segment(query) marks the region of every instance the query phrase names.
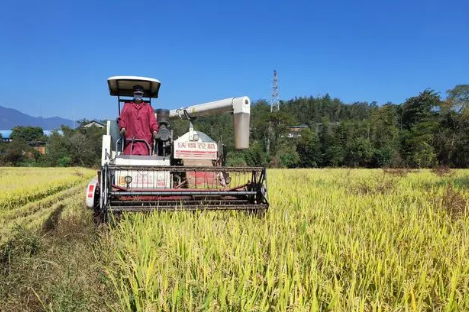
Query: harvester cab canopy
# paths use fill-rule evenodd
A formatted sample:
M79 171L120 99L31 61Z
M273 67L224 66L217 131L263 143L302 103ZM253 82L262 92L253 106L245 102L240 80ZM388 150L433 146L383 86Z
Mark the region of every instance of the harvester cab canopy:
M134 93L133 89L135 85L139 85L143 87L143 97L148 98L148 101L151 105L151 98L158 98L158 95L161 84L159 80L152 78L136 76L113 76L108 79L108 83L110 95L118 97L118 115L120 115L121 108L120 105L122 103L129 102L129 97L133 99ZM126 97L126 99L121 99L121 97Z
M158 98L158 94L160 87L161 83L157 79L145 77L135 76L114 76L107 79L110 93L111 96L118 96L133 97L133 88L135 85L139 85L143 87L144 91L144 97L151 98Z

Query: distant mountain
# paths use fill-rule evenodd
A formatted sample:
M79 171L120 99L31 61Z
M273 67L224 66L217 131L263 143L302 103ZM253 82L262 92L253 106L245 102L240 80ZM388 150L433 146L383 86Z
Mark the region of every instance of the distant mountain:
M57 129L64 125L72 127L74 121L58 117L45 118L39 117L33 117L29 115L23 113L17 110L0 106L0 129L5 130L9 130L16 126L31 126L40 127L44 130L52 130Z

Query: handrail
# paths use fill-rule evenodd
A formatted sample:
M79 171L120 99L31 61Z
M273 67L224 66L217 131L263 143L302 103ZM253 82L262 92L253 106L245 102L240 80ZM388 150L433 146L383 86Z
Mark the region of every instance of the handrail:
M153 151L147 141L143 139L137 139L133 138L128 140L131 142L128 144L132 144L131 147L131 155L133 155L133 146L134 142L144 142L149 152L149 156L153 156ZM124 140L124 144L120 145L122 146L121 152L123 153L125 148L125 143L126 139L125 137L121 135L119 139L116 142L116 149L115 147L116 153L118 149L118 145L120 141Z

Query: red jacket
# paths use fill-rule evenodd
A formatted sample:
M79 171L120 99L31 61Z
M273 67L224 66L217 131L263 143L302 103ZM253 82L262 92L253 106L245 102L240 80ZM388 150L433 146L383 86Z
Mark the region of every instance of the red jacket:
M153 109L150 104L143 102L140 105L133 102L130 102L125 104L120 116L119 123L119 129L125 128L126 130L125 136L126 140L124 151L124 155L149 155L148 148L144 142L137 142L131 143L132 138L137 139L144 139L149 144L150 148L153 148L153 140L152 136L153 132L158 130L158 127Z

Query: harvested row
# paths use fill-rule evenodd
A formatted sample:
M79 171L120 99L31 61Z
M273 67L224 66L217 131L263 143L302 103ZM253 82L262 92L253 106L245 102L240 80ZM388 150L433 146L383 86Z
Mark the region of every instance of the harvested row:
M0 231L0 236L4 239L8 239L8 234L15 226L23 226L28 229L33 229L42 227L45 221L55 214L61 214L64 209L76 203L80 203L81 209L85 209L83 206L84 190L86 186L87 182L83 182L78 185L70 189L48 197L41 201L35 202L24 206L19 209L18 215L16 210L4 219L0 219L1 230Z
M37 201L67 189L83 181L86 181L95 175L95 171L89 169L79 168L32 168L28 169L20 168L0 168L0 175L2 176L0 192L0 214L1 212L19 207L34 201Z
M83 181L77 185L68 188L63 191L55 193L37 201L31 202L20 207L8 210L0 211L0 224L4 223L8 223L15 219L21 218L33 214L38 211L45 208L49 207L56 203L61 201L79 192L83 191L85 186Z
M20 221L28 224L28 228L42 228L56 225L50 223L57 223L62 215L78 207L83 210L86 209L83 204L84 198L84 194L83 190L85 189L86 183L83 183L80 188L75 189L75 192L70 196L56 203L48 208L38 212L33 215L29 215Z
M71 168L58 170L49 170L57 168L38 168L17 170L18 168L4 168L1 170L18 174L18 180L27 183L25 176L38 176L40 183L32 179L29 184L25 184L24 188L29 191L23 193L25 197L19 197L22 189L10 190L15 196L3 196L3 210L0 209L0 242L7 240L12 229L18 226L22 226L30 229L43 227L45 221L49 220L59 214L67 207L76 201L83 209L84 201L84 191L89 180L94 174L93 170L79 168L75 169ZM16 196L17 200L13 202L7 202ZM41 190L39 185L44 185L45 189ZM16 181L17 188L22 184ZM7 183L11 178L6 180L2 183ZM31 201L32 197L37 200Z

